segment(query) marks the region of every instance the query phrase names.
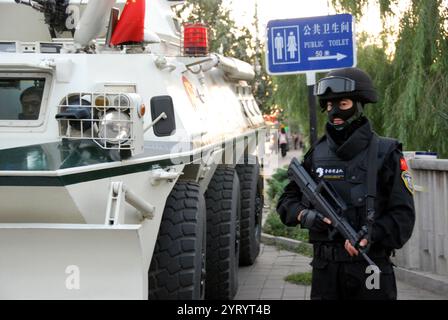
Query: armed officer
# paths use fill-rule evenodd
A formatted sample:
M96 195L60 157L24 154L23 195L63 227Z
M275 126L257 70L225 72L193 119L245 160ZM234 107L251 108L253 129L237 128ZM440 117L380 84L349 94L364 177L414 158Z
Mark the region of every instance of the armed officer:
M377 265L381 271L373 285L366 285L373 273L357 249L339 235L332 232L331 222L323 213L315 211L295 183L291 182L286 186L277 206L277 210L283 223L289 226L299 226L309 229L309 237L314 249L311 299L371 299L394 300L397 296L396 282L390 258L394 250L402 247L411 236L415 221L412 178L402 153L402 145L396 140L378 136L372 129L370 122L364 115L365 104L377 102L377 94L369 75L357 68L346 68L333 71L318 82L315 88L322 110L327 112L328 118L325 134L305 156L302 164L317 183L323 178L347 205L347 210L342 214L356 231L367 230L363 235L359 245L368 251L368 255Z

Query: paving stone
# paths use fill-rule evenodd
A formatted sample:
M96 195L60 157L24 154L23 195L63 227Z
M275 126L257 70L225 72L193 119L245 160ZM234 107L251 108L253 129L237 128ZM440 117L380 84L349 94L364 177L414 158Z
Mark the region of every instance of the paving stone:
M281 299L281 298L283 294L283 289L263 289L261 292L260 299L275 299L273 298Z
M273 246L263 244L261 250L259 257L254 265L247 267L241 267L238 275L240 282L239 290L235 298L238 300L255 300L264 299L275 300L279 299L288 300L310 300L311 286L300 286L283 281L284 277L290 274L302 272L311 272L312 268L309 264L311 259L308 257L282 250L278 250ZM444 297L425 290L417 288L402 282L397 282L398 294L398 299L403 300L448 300L448 297Z

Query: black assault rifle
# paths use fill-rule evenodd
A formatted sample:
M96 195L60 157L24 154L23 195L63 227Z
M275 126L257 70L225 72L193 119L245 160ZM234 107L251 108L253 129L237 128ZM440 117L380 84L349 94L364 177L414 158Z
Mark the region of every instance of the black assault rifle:
M358 234L343 216L344 212L348 209L343 200L337 194L323 179L317 184L311 177L296 158L293 158L288 169L288 175L289 179L295 182L301 190L304 196L313 206L317 210L330 220L335 231L338 232L354 246L368 263L370 265L378 268L374 262L369 258L366 252L366 248L360 246L359 242L363 239L367 232L365 226Z

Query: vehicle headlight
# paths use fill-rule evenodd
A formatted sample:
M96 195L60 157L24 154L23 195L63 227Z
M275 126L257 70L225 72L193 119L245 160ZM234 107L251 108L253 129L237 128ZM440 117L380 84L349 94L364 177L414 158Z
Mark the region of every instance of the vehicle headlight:
M117 111L110 111L100 117L99 126L99 132L98 134L99 138L103 139L107 142L113 144L122 144L129 140L131 136L131 120L129 115L125 113Z

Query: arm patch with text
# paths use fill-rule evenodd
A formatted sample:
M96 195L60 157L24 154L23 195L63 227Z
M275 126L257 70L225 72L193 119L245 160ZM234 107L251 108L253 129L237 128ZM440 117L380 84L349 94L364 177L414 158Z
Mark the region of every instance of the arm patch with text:
M413 183L413 179L411 173L408 171L404 171L401 173L401 177L407 189L414 195L415 191L414 185Z

